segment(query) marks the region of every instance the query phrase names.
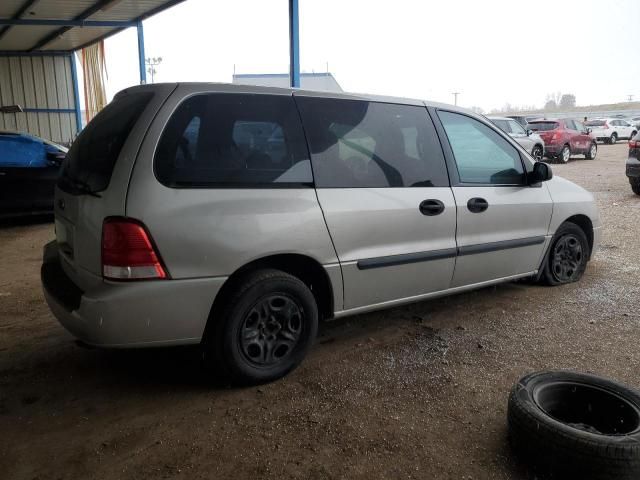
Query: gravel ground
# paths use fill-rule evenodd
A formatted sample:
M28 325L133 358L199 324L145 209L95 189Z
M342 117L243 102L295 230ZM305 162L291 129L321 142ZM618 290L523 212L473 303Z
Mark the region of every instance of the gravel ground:
M639 388L640 286L640 198L632 194L624 173L627 145L601 146L597 161L576 159L567 165L553 165L555 173L574 181L595 193L605 225L601 249L596 253L581 283L555 288L515 283L329 323L322 327L318 342L303 365L286 379L257 388L232 389L214 384L201 368L194 348L111 352L78 348L50 314L40 293L39 272L42 245L54 236L50 221L13 222L0 227L0 394L0 478L13 479L295 478L314 479L347 478L527 479L534 478L511 458L506 435L506 402L510 387L523 373L548 368L573 369L606 375Z

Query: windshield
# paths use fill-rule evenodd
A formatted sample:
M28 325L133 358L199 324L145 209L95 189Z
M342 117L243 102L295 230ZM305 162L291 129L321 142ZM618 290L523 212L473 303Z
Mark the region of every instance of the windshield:
M557 122L533 122L529 124L529 128L534 131L547 131L557 129L559 125Z
M592 120L584 123L584 125L589 127L594 126L603 126L606 124L605 120Z
M502 130L502 131L506 133L510 133L510 129L508 125L508 121L499 119L490 119L492 123Z
M66 157L58 185L65 191L77 191L77 186L82 186L84 191L97 192L107 189L117 159L128 136L153 94L149 92L138 93L119 95L109 104L87 125L74 142Z

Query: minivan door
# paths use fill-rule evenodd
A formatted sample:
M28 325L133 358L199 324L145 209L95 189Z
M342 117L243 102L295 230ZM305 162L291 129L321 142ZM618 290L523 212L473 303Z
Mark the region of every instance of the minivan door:
M523 160L517 148L492 127L470 116L456 112L438 110L437 114L442 126L442 136L448 140L445 149L452 175L452 187L457 207L457 237L458 253L452 287L466 286L499 279L503 279L533 272L539 268L545 247L549 240L548 230L552 212L552 200L545 185L528 186Z
M424 105L404 105L357 100L328 98L295 93L294 97L299 108L310 148L315 183L320 204L342 268L344 287L344 309L353 309L409 298L447 289L451 281L455 260L456 207L449 183L443 154L432 122Z

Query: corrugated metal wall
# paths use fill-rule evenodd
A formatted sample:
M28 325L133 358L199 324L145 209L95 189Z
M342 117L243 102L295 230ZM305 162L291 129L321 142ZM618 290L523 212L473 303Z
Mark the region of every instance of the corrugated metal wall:
M58 143L71 144L77 133L75 111L75 104L71 56L14 56L16 57L0 57L0 104L5 106L18 104L26 110L24 113L8 114L0 113L0 130L14 130L31 133Z

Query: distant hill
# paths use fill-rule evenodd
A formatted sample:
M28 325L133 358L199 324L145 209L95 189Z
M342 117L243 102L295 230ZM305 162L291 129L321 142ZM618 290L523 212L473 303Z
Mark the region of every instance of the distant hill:
M507 114L553 114L577 112L596 112L619 111L640 111L640 102L621 102L623 103L606 104L582 106L578 106L568 109L561 109L547 110L543 109L525 110L521 110L505 112L502 111L494 113Z

